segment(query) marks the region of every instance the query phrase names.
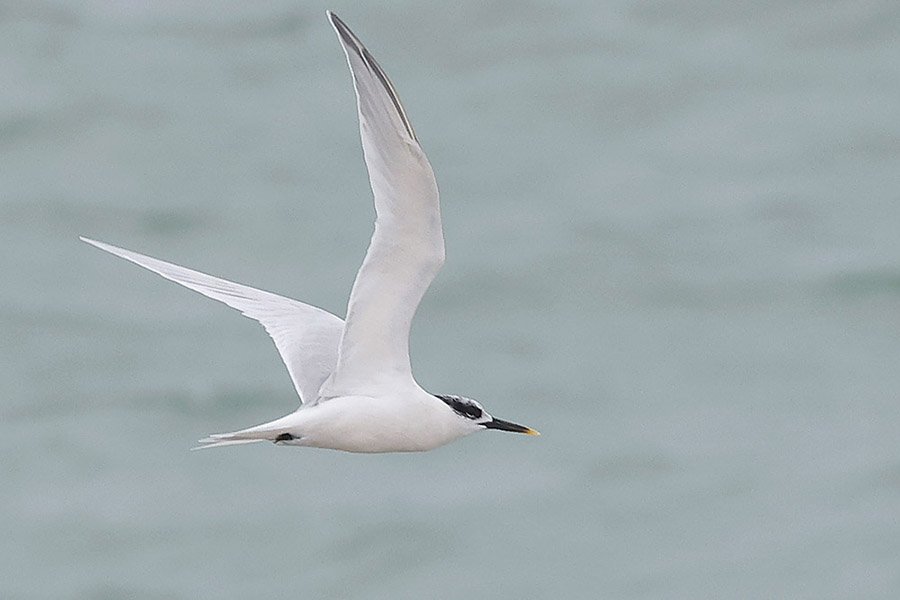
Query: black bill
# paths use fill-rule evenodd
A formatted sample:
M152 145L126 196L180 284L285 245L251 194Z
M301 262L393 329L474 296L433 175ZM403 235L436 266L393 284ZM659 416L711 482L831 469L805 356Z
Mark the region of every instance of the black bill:
M534 435L540 435L538 431L532 429L524 426L499 419L494 418L490 421L483 424L487 429L494 429L504 431Z

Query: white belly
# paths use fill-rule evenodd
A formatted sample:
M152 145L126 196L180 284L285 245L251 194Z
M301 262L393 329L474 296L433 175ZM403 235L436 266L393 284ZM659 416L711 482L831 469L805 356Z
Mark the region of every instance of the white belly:
M355 396L333 398L297 412L298 421L295 434L299 439L294 443L298 445L341 450L350 452L369 453L422 451L429 450L445 444L472 431L466 424L439 400L421 399L405 400L394 398L375 398Z

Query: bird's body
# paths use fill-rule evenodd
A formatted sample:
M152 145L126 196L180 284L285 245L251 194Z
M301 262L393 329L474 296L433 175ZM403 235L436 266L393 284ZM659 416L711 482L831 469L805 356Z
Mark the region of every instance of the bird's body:
M340 396L307 408L303 408L263 427L267 430L274 426L293 438L281 440L282 444L326 448L362 453L417 451L430 450L478 429L453 413L451 409L431 395L420 389L398 390L382 396Z
M375 199L376 223L368 251L354 283L345 320L323 310L292 299L221 279L101 242L81 238L92 245L133 262L175 282L232 307L261 323L275 342L302 402L298 410L272 422L230 433L214 434L201 441L201 448L265 441L281 444L325 448L364 453L431 450L466 434L486 428L537 434L529 428L493 418L476 401L460 396L435 396L422 389L412 376L408 351L409 328L419 302L444 261L444 246L437 186L431 168L390 81L368 51L340 19L327 12L346 54L357 96L362 144Z

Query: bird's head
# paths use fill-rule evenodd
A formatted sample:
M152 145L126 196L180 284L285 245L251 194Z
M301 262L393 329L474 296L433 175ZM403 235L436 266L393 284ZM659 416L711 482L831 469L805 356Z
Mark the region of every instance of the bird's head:
M458 415L473 431L484 429L493 429L517 433L523 433L531 435L541 435L537 431L527 427L492 417L483 407L480 403L473 399L455 395L435 395Z

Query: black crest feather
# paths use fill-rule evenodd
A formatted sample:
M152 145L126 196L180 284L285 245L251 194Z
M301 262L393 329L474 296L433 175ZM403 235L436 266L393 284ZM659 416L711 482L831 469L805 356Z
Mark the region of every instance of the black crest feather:
M456 395L434 395L445 403L460 416L473 420L479 420L483 415L483 411L477 406L467 399Z

